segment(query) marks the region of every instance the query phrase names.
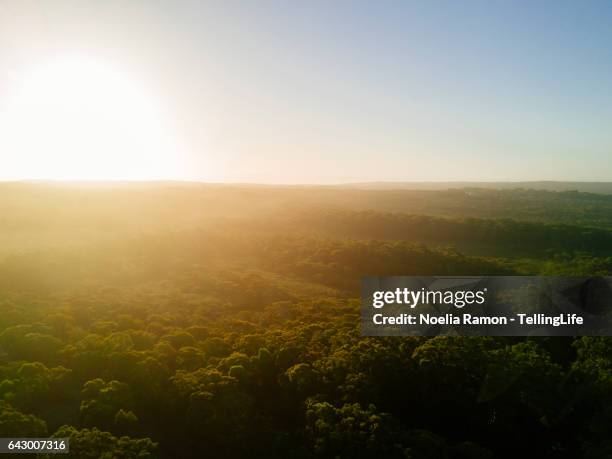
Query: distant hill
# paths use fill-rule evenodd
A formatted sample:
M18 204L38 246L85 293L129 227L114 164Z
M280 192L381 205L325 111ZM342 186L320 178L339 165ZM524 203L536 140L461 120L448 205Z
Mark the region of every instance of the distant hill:
M528 181L506 182L468 182L451 181L449 182L375 182L353 183L342 185L342 187L361 189L375 189L388 190L392 189L429 190L440 190L464 188L480 188L505 190L510 189L528 189L550 191L573 191L604 194L612 194L612 182L584 182L562 181Z

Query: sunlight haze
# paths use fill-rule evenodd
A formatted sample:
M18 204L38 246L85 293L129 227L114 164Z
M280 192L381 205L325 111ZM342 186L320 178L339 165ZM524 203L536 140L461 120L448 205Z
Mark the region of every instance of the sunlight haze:
M161 106L136 81L132 81L115 68L96 60L80 57L50 60L35 67L22 79L15 81L6 98L0 120L7 132L0 140L1 151L11 153L10 166L0 173L0 178L7 179L16 178L70 180L131 180L169 178L183 178L186 172L180 150L164 118Z

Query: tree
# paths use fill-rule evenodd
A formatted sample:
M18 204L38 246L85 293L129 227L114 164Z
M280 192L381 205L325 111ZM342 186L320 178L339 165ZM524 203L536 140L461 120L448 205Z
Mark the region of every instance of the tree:
M29 415L21 413L6 402L0 401L0 437L35 437L45 437L47 433L47 425L43 420L33 415Z
M155 459L159 457L158 444L154 442L149 438L140 438L136 439L125 436L117 438L108 432L101 431L96 428L79 430L71 426L62 426L52 435L56 438L69 438L70 450L70 455L82 459Z

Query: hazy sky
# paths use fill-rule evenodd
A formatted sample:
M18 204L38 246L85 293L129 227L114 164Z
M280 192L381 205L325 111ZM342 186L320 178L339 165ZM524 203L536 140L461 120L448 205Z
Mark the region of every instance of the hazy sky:
M286 183L318 183L393 180L612 180L612 3L564 1L255 1L0 1L0 179L43 178L174 178L214 181Z

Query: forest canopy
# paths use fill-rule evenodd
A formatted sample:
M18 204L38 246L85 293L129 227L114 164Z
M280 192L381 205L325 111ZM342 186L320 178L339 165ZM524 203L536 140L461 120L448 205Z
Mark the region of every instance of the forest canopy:
M73 458L235 457L362 458L604 458L612 452L612 341L607 338L414 337L362 338L359 326L359 281L365 275L607 275L612 268L612 197L584 193L469 189L436 191L184 186L154 185L90 188L37 184L3 185L1 232L5 241L0 264L0 437L69 437Z

